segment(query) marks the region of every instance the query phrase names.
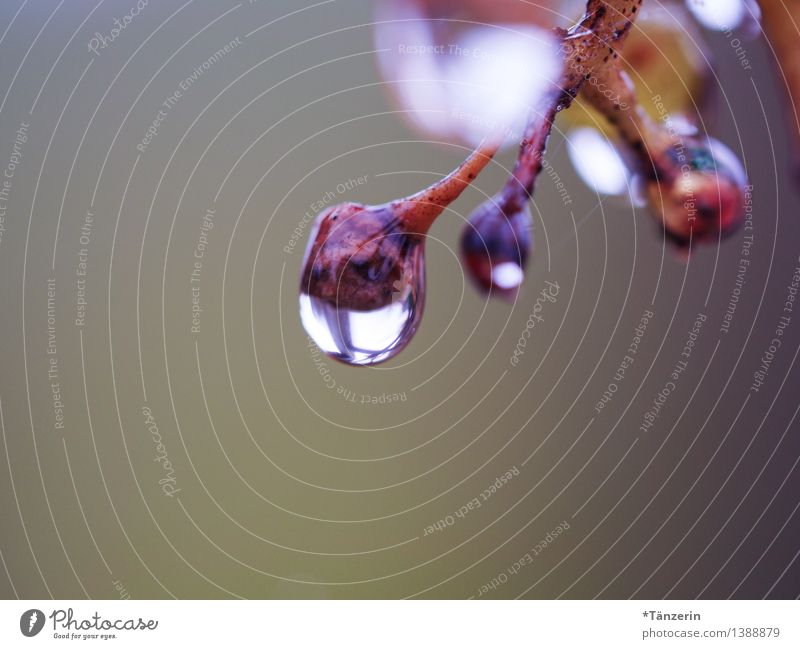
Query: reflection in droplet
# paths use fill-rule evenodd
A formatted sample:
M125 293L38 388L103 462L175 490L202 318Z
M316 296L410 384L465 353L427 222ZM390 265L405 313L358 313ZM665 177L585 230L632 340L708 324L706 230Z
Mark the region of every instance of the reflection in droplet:
M410 295L406 300L367 312L341 308L327 301L300 294L300 314L304 327L319 348L327 354L345 363L356 365L368 365L383 362L394 356L404 348L415 332L422 314L423 305L413 300Z
M492 276L492 282L502 289L506 290L518 288L522 283L525 276L524 271L517 263L507 262L499 265L493 269Z

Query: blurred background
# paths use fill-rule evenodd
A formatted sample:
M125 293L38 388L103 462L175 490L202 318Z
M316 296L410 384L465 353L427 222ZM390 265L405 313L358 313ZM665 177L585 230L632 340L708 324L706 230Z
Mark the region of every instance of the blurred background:
M677 252L648 212L600 120L580 101L556 122L532 208L535 251L516 301L489 300L474 290L459 264L458 237L471 210L503 184L516 155L514 140L433 227L427 242L427 307L420 331L406 351L388 364L368 369L346 367L324 356L307 338L298 317L298 277L311 222L322 207L344 201L380 203L413 193L455 168L469 151L477 118L460 128L459 99L432 93L472 63L448 48L468 41L486 49L510 23L533 40L580 14L575 2L427 4L357 0L214 2L13 0L0 5L0 165L5 170L0 197L0 418L1 595L6 598L592 598L797 597L800 580L798 394L800 315L792 311L800 256L796 181L780 65L745 2L739 14L701 24L682 3L644 2L660 15L630 54L641 103L658 116L656 96L730 147L741 159L753 187L747 227L720 243ZM409 53L405 45L447 45L443 52ZM508 65L487 76L514 85ZM413 89L422 77L430 86L417 106Z

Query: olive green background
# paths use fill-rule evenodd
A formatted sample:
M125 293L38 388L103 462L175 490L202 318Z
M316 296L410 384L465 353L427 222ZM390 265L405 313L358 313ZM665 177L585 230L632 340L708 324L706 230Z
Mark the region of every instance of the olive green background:
M798 367L800 314L795 314L759 393L749 389L776 328L800 250L797 202L776 68L764 39L744 43L754 70L742 70L727 36L708 34L718 72L702 125L742 156L754 187L754 240L745 282L729 334L719 330L736 281L742 232L719 246L696 247L686 262L669 247L647 212L592 195L570 168L561 131L554 134L547 155L573 202L565 207L552 180L543 174L535 200L536 255L517 303L487 302L466 281L457 258L458 233L472 208L501 185L515 153L505 152L433 227L428 245L428 304L421 331L405 353L386 366L356 370L322 358L304 335L297 313L297 279L308 228L303 215L330 192L339 200L378 203L413 192L455 167L467 151L458 145L432 142L410 130L381 84L374 59L372 2L337 0L304 9L298 2L151 2L97 55L87 49L95 31L106 35L135 2L12 1L0 5L1 56L0 165L6 167L21 123L31 125L12 184L0 248L0 396L3 444L0 448L0 594L7 598L389 598L796 597L798 593ZM699 312L708 317L684 374L649 432L639 431L645 413L667 381ZM136 150L166 99L215 52L238 37L241 42L202 73L166 115L144 153ZM647 309L655 313L632 366L604 411L595 412ZM545 304L516 367L509 362L545 282L558 283L558 300ZM76 326L78 253L87 248L85 326ZM206 210L215 209L198 283L189 281ZM48 278L55 278L54 353L48 355ZM200 333L192 333L192 286L199 287ZM87 210L95 216L89 244L79 240ZM480 496L508 471L519 472L484 500ZM56 428L53 389L63 405L64 428ZM351 190L338 186L363 175L367 182ZM58 379L47 376L52 358L58 362Z

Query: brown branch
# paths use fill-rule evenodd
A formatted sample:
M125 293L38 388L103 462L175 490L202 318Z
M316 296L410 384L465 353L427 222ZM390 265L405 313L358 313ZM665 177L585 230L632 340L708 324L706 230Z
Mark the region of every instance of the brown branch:
M678 243L685 244L694 239L712 239L733 231L739 224L743 215L746 184L743 171L734 165L735 156L710 137L695 133L683 133L671 122L664 108L664 121L652 120L638 101L633 83L622 69L620 61L616 61L597 70L597 84L585 84L580 94L615 127L620 137L634 153L639 163L639 169L647 181L647 189L651 210L661 219L667 234Z
M614 65L643 0L588 0L584 17L569 30L555 30L561 41L564 66L559 82L543 100L541 114L535 111L527 127L513 172L500 192L474 210L462 235L461 252L465 268L479 289L512 299L524 275L524 270L532 248L532 239L529 229L531 219L528 206L538 176L542 170L544 151L557 114L568 107L583 87L604 68Z
M562 41L561 49L564 57L564 70L557 87L546 99L544 117L535 114L528 125L514 170L503 192L507 211L512 211L531 198L537 176L541 172L542 158L557 113L569 107L586 82L618 58L626 37L636 18L643 0L588 0L584 17L568 31L556 30Z

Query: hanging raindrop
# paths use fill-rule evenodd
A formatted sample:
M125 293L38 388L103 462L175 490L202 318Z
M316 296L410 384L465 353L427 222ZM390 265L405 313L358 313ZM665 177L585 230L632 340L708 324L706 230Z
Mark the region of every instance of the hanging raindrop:
M558 107L553 105L546 112L533 111L527 127L513 172L501 191L474 210L462 233L461 244L461 255L465 269L477 287L486 293L507 298L513 299L524 280L526 264L533 248L532 221L529 206L533 193L536 179L543 166L543 156Z
M520 204L510 205L504 196L500 194L483 203L473 213L462 234L461 253L465 269L480 290L487 293L494 293L513 300L525 277L525 269L532 247L531 224L532 220L526 199ZM508 212L503 210L512 207Z
M408 345L419 327L425 304L425 235L434 221L476 177L494 155L497 144L481 146L453 173L425 190L405 199L377 206L347 203L333 207L320 214L313 227L302 268L300 292L300 315L305 329L322 351L336 359L351 365L372 365L392 358Z

